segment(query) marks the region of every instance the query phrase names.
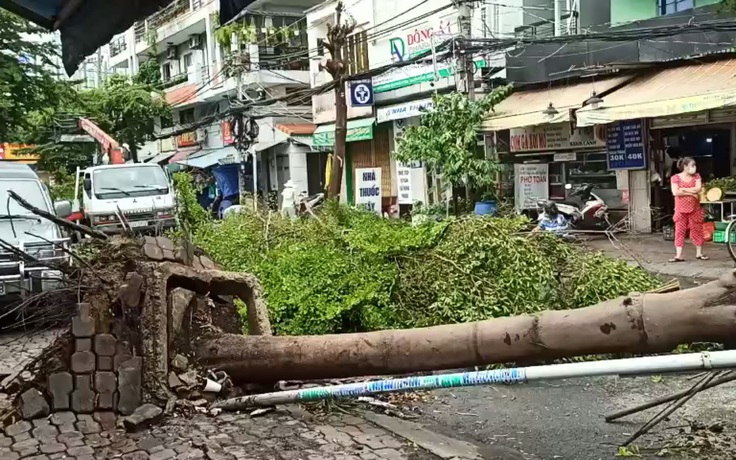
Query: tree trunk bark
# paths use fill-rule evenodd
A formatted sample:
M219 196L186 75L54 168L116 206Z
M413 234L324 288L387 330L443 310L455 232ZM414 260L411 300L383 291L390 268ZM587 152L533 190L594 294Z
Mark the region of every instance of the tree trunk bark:
M358 334L286 337L222 335L198 343L198 354L204 365L224 370L238 383L273 382L279 380L300 380L411 373L432 370L451 369L524 360L545 360L591 354L620 353L655 353L672 351L678 344L696 342L722 342L730 340L736 331L736 301L733 297L736 280L732 272L718 280L693 289L667 294L633 294L577 310L545 311L535 315L501 318L481 322L408 330L392 330Z

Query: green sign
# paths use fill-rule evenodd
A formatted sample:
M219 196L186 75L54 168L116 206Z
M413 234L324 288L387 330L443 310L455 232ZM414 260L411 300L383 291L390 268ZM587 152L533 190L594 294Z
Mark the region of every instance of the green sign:
M386 92L418 84L434 81L435 77L435 73L432 67L428 65L417 68L416 75L411 75L413 69L409 68L402 69L402 75L410 74L407 77L399 79L387 81L383 83L376 83L374 80L373 90L375 94ZM437 73L440 78L447 78L455 74L455 70L453 66L445 66L438 69ZM485 59L481 58L473 61L478 69L486 66ZM380 82L381 78L379 77L376 79Z
M346 142L353 142L373 139L373 119L348 121ZM320 126L315 132L313 136L313 146L318 147L330 147L334 145L335 139L335 124Z

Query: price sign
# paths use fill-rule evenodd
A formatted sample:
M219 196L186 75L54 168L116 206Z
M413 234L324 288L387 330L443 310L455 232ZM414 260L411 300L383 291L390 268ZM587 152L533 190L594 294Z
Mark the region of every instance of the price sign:
M643 122L640 120L630 120L617 123L609 127L607 135L607 148L608 168L612 170L623 170L646 169L646 161Z

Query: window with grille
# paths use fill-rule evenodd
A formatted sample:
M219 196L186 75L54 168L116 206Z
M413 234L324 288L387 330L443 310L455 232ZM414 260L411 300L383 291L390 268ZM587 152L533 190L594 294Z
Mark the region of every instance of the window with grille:
M368 71L369 69L367 33L364 31L353 34L347 38L346 46L343 49L343 58L347 63L347 74L350 75Z

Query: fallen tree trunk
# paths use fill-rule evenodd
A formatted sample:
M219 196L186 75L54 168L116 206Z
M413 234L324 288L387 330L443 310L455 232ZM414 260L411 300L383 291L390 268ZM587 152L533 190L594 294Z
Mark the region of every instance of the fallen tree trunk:
M206 366L225 370L237 382L272 382L283 379L298 380L398 374L443 369L451 369L498 363L551 359L593 354L620 353L654 353L671 351L680 344L695 342L730 342L736 331L735 273L727 273L721 279L693 289L665 294L633 294L578 310L545 311L535 315L501 318L481 322L408 330L392 330L358 334L288 337L221 335L200 341L197 345L198 356Z

